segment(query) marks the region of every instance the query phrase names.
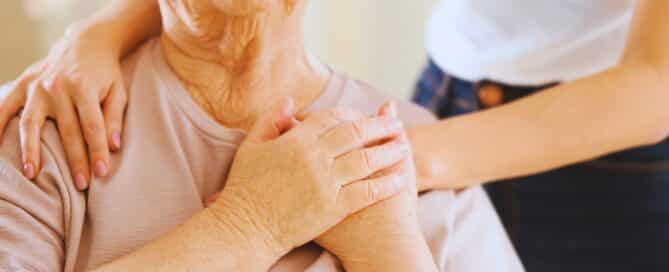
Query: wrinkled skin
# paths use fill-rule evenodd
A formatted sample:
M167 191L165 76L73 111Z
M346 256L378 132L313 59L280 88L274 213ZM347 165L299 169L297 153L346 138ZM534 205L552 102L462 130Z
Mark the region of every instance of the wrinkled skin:
M348 271L365 271L380 265L370 262L378 259L379 252L394 252L402 248L410 248L414 250L415 246L421 242L423 238L419 227L416 209L417 205L417 196L415 168L411 159L407 158L390 167L376 173L373 177L382 177L388 175L397 175L406 185L398 195L376 204L349 216L343 221L327 231L315 240L320 245L338 257ZM379 116L388 116L396 119L396 113L393 104L387 104L382 107ZM396 138L398 142L408 143L406 136L403 132ZM283 232L295 232L294 228L289 226L283 228ZM208 200L208 203L213 203L217 199L221 199L219 194ZM300 216L303 210L295 210L294 216ZM307 188L303 195L313 195ZM269 208L276 203L262 203ZM325 207L313 207L316 211ZM355 113L357 118L365 117ZM295 162L287 161L285 163L291 164Z
M343 218L381 199L385 199L403 190L406 200L415 198L415 190L408 191L402 188L413 187L412 178L401 178L406 174L412 174L411 169L394 169L392 166L404 161L410 161L410 146L403 137L403 133L392 117L384 116L356 119L360 115L346 110L326 110L312 115L294 128L274 140L267 141L262 139L272 138L293 125L288 123L278 124L276 132L264 135L252 135L241 145L231 169L225 189L209 207L215 210L224 211L232 206L251 216L246 225L258 226L254 232L247 235L257 235L257 231L267 231L269 236L276 240L275 244L283 245L282 251L288 250L310 241L336 224ZM379 206L376 212L384 217L417 222L414 217L405 217L404 210ZM405 202L404 196L396 208L406 205L409 212L416 203ZM258 198L272 193L273 198ZM304 226L310 226L310 232L304 232Z

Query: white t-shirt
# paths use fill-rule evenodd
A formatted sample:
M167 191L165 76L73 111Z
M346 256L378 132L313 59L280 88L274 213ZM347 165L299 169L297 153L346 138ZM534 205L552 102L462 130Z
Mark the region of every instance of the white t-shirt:
M442 0L438 5L428 25L427 38L427 50L437 65L453 76L472 81L490 79L510 84L523 85L536 85L559 81L567 81L597 73L617 63L623 51L632 16L636 5L636 0L454 0Z

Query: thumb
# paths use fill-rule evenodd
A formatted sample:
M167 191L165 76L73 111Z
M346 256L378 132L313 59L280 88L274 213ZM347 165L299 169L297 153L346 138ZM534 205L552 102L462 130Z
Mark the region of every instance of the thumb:
M247 139L253 142L260 143L272 140L278 137L292 126L295 113L295 108L293 99L289 97L282 99L274 106L261 115L254 125L249 134Z

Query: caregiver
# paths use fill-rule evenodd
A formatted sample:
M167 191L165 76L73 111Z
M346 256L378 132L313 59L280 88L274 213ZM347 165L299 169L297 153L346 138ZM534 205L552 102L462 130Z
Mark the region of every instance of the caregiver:
M433 106L443 118L486 108L490 110L447 119L439 123L409 129L415 152L420 189L455 188L535 174L571 165L566 168L521 179L533 182L504 183L503 188L491 188L494 198L505 200L498 207L509 228L529 271L630 270L667 261L661 254L669 248L669 211L659 200L669 199L669 172L664 162L669 156L667 144L663 142L669 132L669 91L665 90L669 61L669 22L667 1L543 1L445 0L436 11L429 29L428 48L433 61L419 84L418 102ZM71 168L88 173L89 165L109 162L108 149L120 149L121 124L126 101L118 64L120 58L160 28L160 19L155 1L120 1L92 17L73 26L47 58L24 73L1 103L0 124L5 124L25 104L21 127L25 175L32 177L40 167L37 147L29 144L39 137L41 125L46 117L57 118L53 105L34 101L69 101L79 110L84 138L70 138L63 144L73 150ZM54 79L67 83L66 89L55 92ZM592 161L608 154L642 146L653 146L618 153ZM97 176L105 176L105 168L95 167Z

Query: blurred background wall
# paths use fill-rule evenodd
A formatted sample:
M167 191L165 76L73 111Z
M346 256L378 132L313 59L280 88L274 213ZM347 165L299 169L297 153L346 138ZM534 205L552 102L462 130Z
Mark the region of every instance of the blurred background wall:
M370 82L397 97L408 97L413 87L413 83L426 59L423 44L424 27L434 0L367 0L363 1L345 0L312 0L305 24L305 30L308 45L312 52L327 63L352 75ZM45 54L51 43L60 36L69 22L76 19L90 14L109 0L1 0L0 5L0 36L3 40L0 44L0 82L11 80L30 64Z
M0 5L0 37L2 37L2 42L0 42L0 82L4 82L13 78L26 66L40 55L41 51L41 43L39 29L37 22L29 18L21 2L17 0L5 0Z

